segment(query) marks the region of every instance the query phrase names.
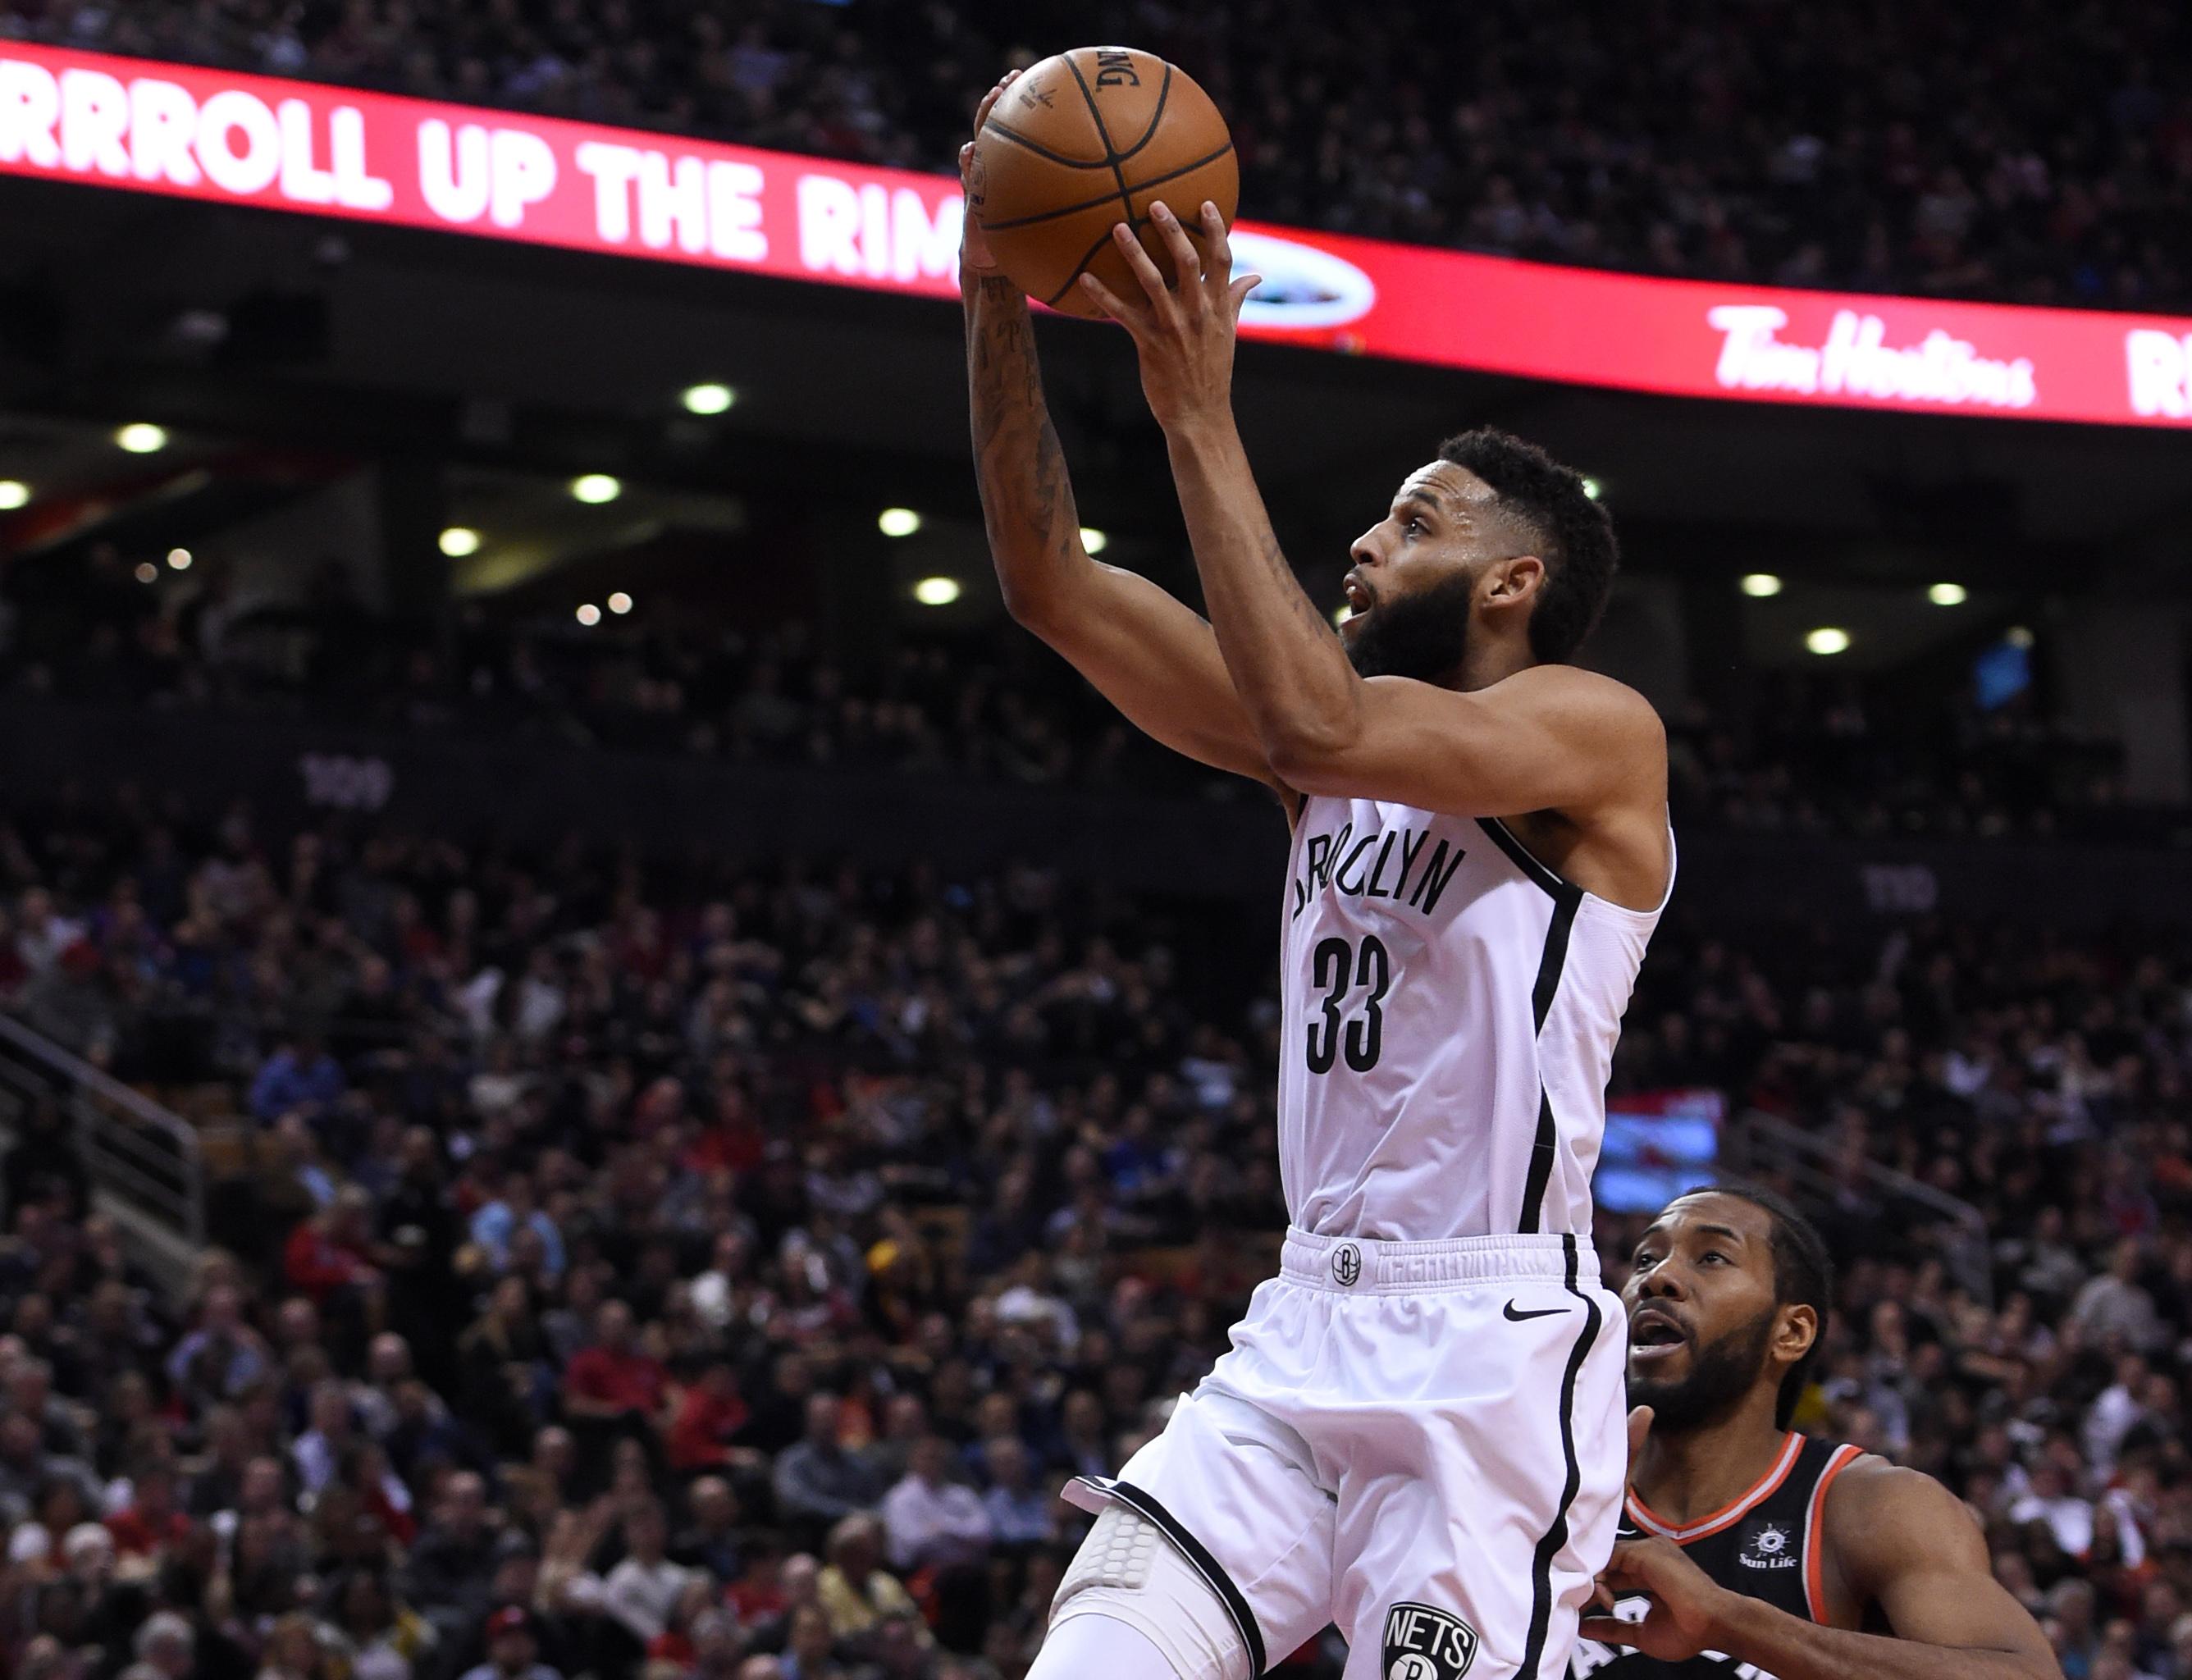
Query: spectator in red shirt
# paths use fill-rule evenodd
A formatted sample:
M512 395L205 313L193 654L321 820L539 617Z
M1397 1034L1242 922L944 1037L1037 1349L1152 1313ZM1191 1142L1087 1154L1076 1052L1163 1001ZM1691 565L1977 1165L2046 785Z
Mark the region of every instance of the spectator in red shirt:
M716 1094L714 1118L701 1128L688 1152L686 1165L703 1174L725 1169L739 1174L751 1173L762 1163L767 1139L743 1093L736 1085L725 1085Z
M132 1474L130 1503L106 1518L106 1526L121 1557L153 1557L169 1548L180 1546L189 1537L193 1524L179 1507L174 1471L172 1466L152 1460L140 1466Z
M753 1627L781 1616L791 1603L783 1578L785 1559L780 1542L770 1530L761 1529L750 1537L745 1547L745 1569L727 1586L724 1596L743 1626ZM803 1560L809 1597L812 1594L813 1582L819 1566L811 1557Z
M371 1208L370 1196L360 1187L345 1186L330 1206L299 1224L290 1235L284 1250L284 1271L290 1287L322 1305L342 1289L370 1285L379 1275L373 1263L368 1222Z
M663 1420L667 1380L663 1365L637 1345L631 1309L620 1300L603 1302L595 1317L596 1343L574 1355L566 1369L563 1387L564 1410L570 1418L602 1423L648 1424Z
M673 1471L686 1471L723 1467L736 1456L728 1443L747 1420L750 1411L738 1390L734 1374L728 1362L718 1360L708 1364L699 1380L685 1388L678 1400L667 1438L667 1458Z

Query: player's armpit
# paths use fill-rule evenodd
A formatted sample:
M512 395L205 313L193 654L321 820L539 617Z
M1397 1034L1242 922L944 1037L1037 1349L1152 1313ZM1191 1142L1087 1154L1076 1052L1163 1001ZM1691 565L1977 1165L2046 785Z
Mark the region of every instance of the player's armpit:
M1132 572L1092 562L1070 586L1053 591L1042 610L1015 613L1022 623L1065 658L1133 723L1156 740L1197 761L1277 786L1279 783L1235 689L1211 626L1189 607L1155 583Z
M1876 1604L1899 1640L2006 1659L2016 1672L2052 1677L2058 1670L2049 1641L2029 1614L1994 1577L1984 1538L1964 1505L1932 1477L1872 1458L1860 1460L1837 1479L1827 1500L1824 1526L1829 1559L1847 1591L1861 1604Z
M1531 666L1487 688L1462 693L1401 677L1375 677L1357 684L1350 712L1312 736L1272 745L1271 765L1283 781L1308 793L1379 798L1464 817L1513 817L1545 810L1588 816L1629 800L1664 802L1666 777L1665 738L1659 717L1641 694L1613 680L1566 665Z

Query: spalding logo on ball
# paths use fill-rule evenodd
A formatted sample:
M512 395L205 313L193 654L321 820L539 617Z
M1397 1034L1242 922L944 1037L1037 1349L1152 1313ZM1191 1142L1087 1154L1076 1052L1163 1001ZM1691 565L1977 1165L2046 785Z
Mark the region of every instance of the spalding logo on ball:
M1226 125L1207 94L1184 72L1150 52L1110 46L1077 49L1031 66L997 100L975 140L968 186L968 209L979 217L991 252L1004 274L1029 295L1064 311L1094 317L1101 313L1076 284L1083 271L1093 273L1116 295L1133 296L1139 288L1110 231L1122 220L1133 227L1168 284L1176 281L1170 256L1148 216L1155 203L1164 202L1198 246L1202 203L1214 202L1230 229L1238 203L1238 163Z

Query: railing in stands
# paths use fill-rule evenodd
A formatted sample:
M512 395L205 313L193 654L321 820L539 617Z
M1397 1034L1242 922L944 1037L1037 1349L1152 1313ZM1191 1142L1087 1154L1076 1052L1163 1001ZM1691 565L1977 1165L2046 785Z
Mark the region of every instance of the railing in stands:
M1784 1176L1796 1191L1800 1203L1830 1203L1854 1186L1878 1202L1883 1219L1902 1218L1907 1224L1931 1224L1941 1231L1940 1254L1953 1281L1989 1310L1993 1305L1991 1246L1984 1220L1976 1207L1910 1176L1868 1159L1848 1163L1837 1138L1806 1130L1754 1109L1740 1114L1728 1129L1722 1153L1735 1170L1755 1176Z
M54 1102L69 1122L102 1208L154 1247L187 1253L202 1246L204 1236L204 1174L200 1139L187 1122L16 1020L0 1014L0 1128L16 1131L36 1103Z

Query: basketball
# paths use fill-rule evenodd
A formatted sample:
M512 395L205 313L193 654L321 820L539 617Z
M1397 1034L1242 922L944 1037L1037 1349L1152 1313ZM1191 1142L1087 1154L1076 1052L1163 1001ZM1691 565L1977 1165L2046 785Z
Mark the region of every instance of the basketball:
M979 216L991 250L1004 274L1031 297L1060 311L1092 317L1101 313L1076 283L1082 272L1092 272L1117 295L1132 298L1140 288L1110 231L1122 220L1132 225L1168 284L1175 280L1169 255L1148 216L1156 202L1166 203L1200 248L1201 204L1214 201L1230 227L1238 203L1238 164L1225 123L1207 94L1190 77L1153 54L1122 47L1090 47L1050 57L1032 66L1005 91L978 135L968 180L968 209Z

